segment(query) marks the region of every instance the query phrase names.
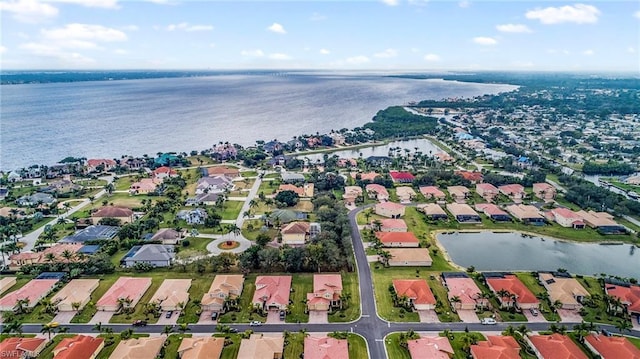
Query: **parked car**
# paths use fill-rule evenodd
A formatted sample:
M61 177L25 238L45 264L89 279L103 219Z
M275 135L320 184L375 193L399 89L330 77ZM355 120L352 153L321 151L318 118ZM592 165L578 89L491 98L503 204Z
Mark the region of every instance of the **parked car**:
M601 331L602 335L609 337L613 336L612 335L612 333L605 329L602 329Z
M212 312L211 316L211 320L216 320L218 316L218 312Z
M173 311L169 311L167 312L165 317L167 318L171 318L173 314Z
M47 324L49 326L47 327L53 328L57 328L59 325L59 323L57 322L51 322Z
M132 325L135 326L145 326L147 325L147 321L141 320L138 320L134 321Z
M497 323L497 321L495 319L491 318L484 318L481 320L481 324L486 325L496 325Z
M231 333L238 333L238 329L234 328L230 328L229 331Z
M286 314L287 313L283 310L282 309L279 313L279 318L281 321L285 320Z
M250 321L250 326L261 326L262 324L262 322L258 321L252 321L251 323Z
M539 313L537 309L535 308L530 308L530 313L534 316L538 316Z

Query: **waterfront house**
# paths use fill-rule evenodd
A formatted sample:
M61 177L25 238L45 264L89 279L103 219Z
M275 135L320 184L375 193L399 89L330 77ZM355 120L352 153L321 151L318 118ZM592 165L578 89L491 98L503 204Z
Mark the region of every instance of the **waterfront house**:
M605 293L615 298L620 299L621 304L626 307L627 312L631 314L635 314L640 317L640 286L628 284L620 285L608 283L605 283ZM616 308L619 310L622 308Z
M86 165L86 173L103 172L107 172L113 169L117 164L115 160L111 159L88 159Z
M429 203L425 204L418 204L416 208L419 211L423 212L429 219L436 220L444 220L448 219L448 215L441 206L435 203Z
M578 229L582 229L586 226L581 216L577 213L567 208L559 207L560 208L555 208L550 211L551 215L555 221L557 223L563 227Z
M395 218L395 219L399 218L405 214L405 206L403 205L392 202L382 202L380 203L376 203L375 208L375 213L381 216L391 218Z
M392 283L398 298L406 297L407 302L406 304L418 310L434 310L436 305L436 300L425 279L395 279Z
M417 339L408 340L407 345L411 358L412 359L451 359L454 355L454 351L447 337L431 336L423 336Z
M410 247L415 248L419 247L419 241L417 237L411 232L375 232L376 237L378 238L384 247Z
M523 309L539 308L540 303L536 296L522 283L516 275L508 273L485 272L483 275L490 290L496 295L501 306L506 308L514 306L519 309Z
M582 308L581 302L585 297L589 296L589 292L574 278L569 273L555 272L539 272L538 275L539 281L548 292L551 304L558 302L562 304L561 308L564 309L577 310Z
M481 308L487 308L489 303L488 298L484 298L481 291L473 279L463 272L443 272L442 275L444 284L448 291L448 298L454 310L473 310Z
M586 211L582 210L577 213L589 227L596 229L603 234L619 234L626 233L626 229L613 220L614 217L610 214L606 212L602 212Z
M409 266L424 266L428 267L432 265L432 260L429 254L429 250L426 248L386 248L385 251L389 253L390 257L388 260L388 265L392 267ZM383 258L378 259L381 261L386 260Z
M512 221L512 220L508 213L507 213L501 209L497 205L489 203L481 203L475 205L475 209L482 212L490 219L494 221L503 222L508 222Z
M481 219L477 212L476 212L468 205L464 203L448 203L446 206L447 209L454 217L459 223L481 223Z
M539 225L545 225L545 218L541 215L539 210L534 206L530 205L518 204L513 204L506 207L506 211L509 213L521 222L526 224Z
M379 220L380 224L379 228L376 228L376 220L372 221L371 225L374 230L382 232L406 232L408 227L403 219L384 218L384 219Z

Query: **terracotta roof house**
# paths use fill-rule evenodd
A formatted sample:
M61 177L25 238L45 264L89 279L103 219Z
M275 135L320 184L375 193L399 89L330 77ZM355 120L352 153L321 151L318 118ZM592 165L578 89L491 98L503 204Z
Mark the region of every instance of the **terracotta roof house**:
M53 359L94 359L103 348L104 346L104 339L85 335L77 335L73 337L62 339L53 351Z
M117 311L119 306L118 299L130 298L131 302L130 304L125 304L125 306L133 308L152 284L152 279L145 277L126 277L124 276L119 278L99 300L96 304L97 311Z
M327 337L321 337L309 336L304 338L304 359L349 359L348 344L347 340Z
M506 211L509 213L521 222L529 224L538 225L543 225L545 222L545 218L541 215L537 207L530 205L516 204L506 206Z
M309 239L312 239L320 233L320 224L315 222L312 223L308 222L295 221L287 224L282 227L281 231L282 239L282 243L294 246L304 245Z
M147 194L156 191L161 184L162 184L163 180L158 178L143 178L138 181L131 184L129 188L129 194Z
M161 308L163 311L178 310L181 304L186 305L189 300L189 295L188 291L191 285L191 279L165 279L150 300L150 302L154 302L159 303Z
M606 212L602 212L586 211L582 210L577 213L589 227L597 229L600 233L605 234L611 234L626 233L626 229L613 220L614 217L610 214Z
M9 269L16 270L25 265L34 264L41 264L49 262L48 258L51 254L55 257L54 262L58 262L65 263L69 261L78 261L78 259L74 256L83 246L82 244L55 244L54 246L48 247L44 250L39 252L24 252L10 255L8 259L9 261ZM74 255L72 259L65 259L61 254L65 252L68 252Z
M447 210L454 216L459 223L481 223L481 219L477 212L476 212L468 205L464 203L448 203L446 206Z
M95 224L102 219L105 218L112 218L120 220L120 224L124 224L133 222L133 211L129 208L113 206L106 206L100 208L91 215L91 216Z
M507 196L516 203L521 203L522 199L525 199L526 193L523 186L519 184L510 184L506 185L498 186L499 192Z
M158 241L165 245L174 245L181 241L182 237L182 233L177 231L172 228L162 228L155 233L148 241Z
M369 198L377 199L379 201L387 201L389 198L389 194L387 190L384 186L377 184L370 184L366 185L365 190Z
M489 183L480 183L476 184L476 193L488 201L492 201L499 193L499 192L498 188L493 185Z
M448 219L448 215L443 208L439 205L435 203L428 203L426 204L418 204L416 208L420 211L424 213L427 217L433 220L444 220Z
M416 193L412 187L406 186L399 186L401 187L396 187L396 194L398 197L401 203L409 203L413 200L414 200L417 194Z
M235 178L240 176L240 172L238 168L227 166L214 166L210 167L201 169L205 177L210 177L218 175L223 175L230 178Z
M470 193L469 189L467 187L463 186L448 186L447 190L452 198L456 203L464 203L469 195Z
M398 183L412 183L415 178L415 176L409 172L403 171L390 171L389 173L391 177L393 182Z
M110 356L109 359L153 359L157 358L164 344L166 338L162 336L157 336L155 337L145 337L123 340L120 342Z
M448 291L448 298L455 310L473 310L477 308L488 308L488 298L483 298L481 291L473 279L463 272L443 272L442 276L444 280L444 284Z
M435 154L434 155L434 156L438 161L443 162L451 162L455 161L455 158L454 158L447 153L445 152L439 152Z
M621 300L622 304L626 307L629 313L634 314L640 315L640 286L636 285L623 286L606 283L605 286L605 293Z
M430 310L435 309L436 300L425 279L417 279L405 280L395 279L392 283L398 297L406 296L409 305L414 307L417 310Z
M550 212L555 222L564 227L568 228L581 229L585 227L585 224L581 216L577 213L567 208L561 208L553 208Z
M412 359L449 359L453 357L454 351L447 337L434 337L424 336L418 339L410 340L407 342L410 355Z
M392 202L382 202L375 205L375 213L381 216L392 218L399 218L405 214L405 206L403 205Z
M473 184L480 183L483 181L483 176L481 172L473 171L455 171L454 173L459 176L469 181Z
M289 304L289 299L292 277L290 276L258 276L255 281L255 285L256 287L252 301L253 305L268 310L284 310Z
M400 266L432 266L432 260L429 254L429 250L426 248L388 248L384 250L392 256L388 261L388 265L393 267Z
M340 297L342 293L342 279L340 274L314 274L313 281L313 293L307 293L307 306L309 310L319 311L330 310L331 308L340 307Z
M238 353L237 359L280 359L283 357L284 343L284 338L282 335L272 336L266 336L263 334L251 334L250 339L242 339Z
M589 359L576 344L567 336L555 333L550 335L534 335L525 337L536 354L538 358L561 359Z
M33 338L13 337L9 337L0 343L0 352L4 358L36 358L44 348L47 341L45 338Z
M446 194L437 187L435 186L422 186L418 188L420 191L427 200L431 199L442 200L446 198Z
M102 171L108 171L114 168L117 164L115 160L111 159L88 159L86 165L86 169L87 173L96 172L98 172L100 167L102 168Z
M351 172L350 174L353 179L357 179L359 175L362 181L373 181L376 177L380 176L379 174L375 172L361 173Z
M501 208L494 204L488 203L481 203L475 205L475 210L482 212L490 219L494 221L507 222L513 221L512 220L508 213L502 210Z
M27 299L29 303L23 304L23 307L29 308L33 308L39 301L45 297L52 291L59 280L57 279L33 279L22 287L12 292L9 292L0 299L0 311L12 311L17 305L19 300Z
M533 183L533 193L536 197L545 201L551 201L555 198L556 194L556 188L548 183L545 182L541 183Z
M16 281L17 277L4 277L0 278L0 294L4 293L5 291L9 289L14 285L16 284Z
M361 187L357 186L345 186L344 191L343 198L347 206L348 205L355 205L355 202L357 198L362 196L363 195L363 191Z
M210 311L220 312L224 310L224 305L226 298L238 298L241 294L243 289L244 275L229 275L217 274L213 281L208 292L203 295L201 302L202 309Z
M417 237L411 232L376 232L375 235L380 241L384 247L408 247L415 248L419 247L419 241Z
M485 278L488 286L497 296L501 306L506 307L516 306L518 308L523 309L538 308L540 304L539 300L536 297L514 274L504 273L484 273ZM502 290L509 294L504 296L498 295Z
M551 304L559 301L562 305L562 309L571 309L576 310L582 307L581 302L590 293L574 278L572 278L570 274L562 273L538 272L539 280L548 292Z
M585 337L585 346L594 353L604 359L616 359L620 358L633 359L640 359L640 350L635 346L625 337L613 336L607 336L595 334L593 333Z
M476 344L470 347L471 354L473 359L520 359L520 346L514 338L510 336L487 336L487 341L480 341Z
M151 172L152 177L164 180L166 178L176 177L178 176L178 172L169 167L165 166L162 166Z
M292 191L297 194L301 198L312 198L314 194L314 183L305 183L300 187L293 184L281 184L276 192L276 194L283 191Z
M90 295L99 286L99 279L73 279L64 287L51 298L51 302L55 303L59 311L78 311L84 308L84 306L91 300ZM80 305L76 308L74 308L74 302Z
M217 337L191 337L193 338L184 337L177 351L179 359L219 359L223 350L225 339Z
M406 222L402 219L398 219L387 218L379 220L380 224L379 232L406 232L408 227L407 228ZM372 228L376 229L375 226L374 221L372 221Z

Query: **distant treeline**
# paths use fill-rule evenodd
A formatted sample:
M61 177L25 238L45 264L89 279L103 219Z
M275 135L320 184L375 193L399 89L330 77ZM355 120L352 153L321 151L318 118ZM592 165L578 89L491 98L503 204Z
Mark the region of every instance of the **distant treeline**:
M590 182L573 176L563 175L558 178L566 189L565 199L585 209L591 209L600 211L604 208L609 208L614 210L618 213L625 214L640 215L640 202L627 199L620 195L597 186Z
M365 124L363 127L375 131L375 139L412 136L435 133L437 122L437 118L419 115L408 112L403 107L397 106L393 106L379 112L372 118L373 122Z
M594 175L598 174L614 176L623 175L628 175L636 172L635 168L629 164L615 161L609 161L605 163L598 163L590 161L586 161L582 168L582 172L587 175Z

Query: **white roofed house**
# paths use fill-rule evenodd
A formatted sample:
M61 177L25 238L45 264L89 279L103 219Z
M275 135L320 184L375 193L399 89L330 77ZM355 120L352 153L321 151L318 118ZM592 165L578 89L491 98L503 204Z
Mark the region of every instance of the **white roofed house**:
M219 175L221 176L208 177L204 177L199 179L196 185L196 194L209 193L222 193L228 190L229 191L233 190L234 186L231 180L227 176Z

